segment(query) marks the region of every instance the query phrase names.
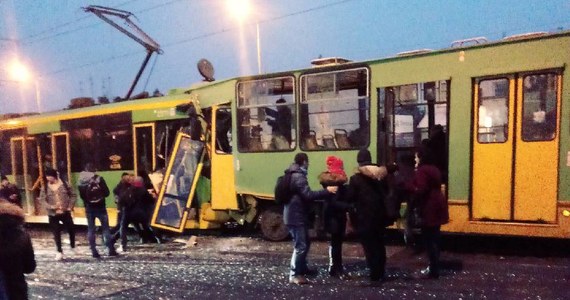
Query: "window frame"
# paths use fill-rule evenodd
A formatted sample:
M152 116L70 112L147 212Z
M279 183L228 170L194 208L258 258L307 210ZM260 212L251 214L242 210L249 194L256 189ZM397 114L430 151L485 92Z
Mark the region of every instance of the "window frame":
M309 86L306 81L306 78L313 76L319 76L329 74L336 74L354 71L357 72L364 69L366 75L365 82L366 86L364 96L357 96L354 98L357 103L363 98L366 102L366 111L365 119L368 125L366 135L366 143L362 145L358 145L350 147L337 147L333 148L327 147L318 147L311 149L305 145L305 142L301 140L301 130L303 129L301 125L299 125L298 143L301 150L309 152L318 151L352 151L363 148L368 148L371 143L372 136L371 131L372 119L371 121L372 111L371 86L371 70L367 65L361 64L341 68L337 67L332 67L309 71L304 73L299 76L300 99L298 104L299 108L299 119L309 115L308 111L305 113L305 106L308 106L312 102L308 100L308 90ZM334 101L343 100L342 98L340 99L325 99L314 101ZM310 119L308 118L307 125L308 135L310 132ZM333 140L336 140L335 132L338 128L332 131ZM354 111L359 111L358 106ZM332 84L336 85L337 81ZM337 91L341 91L340 87Z
M298 137L298 125L297 127L298 112L297 105L298 107L297 95L298 93L296 77L290 73L280 74L275 76L267 77L257 77L249 78L236 82L235 86L236 100L236 131L231 138L236 139L237 151L239 153L265 153L288 152L294 152L299 145ZM240 123L242 118L242 111L254 108L261 108L279 106L278 104L268 102L264 104L245 105L241 105L242 99L240 95L240 86L244 84L257 82L291 79L291 94L285 94L281 93L282 97L280 98L286 98L282 95L289 95L292 100L292 103L281 105L289 107L292 115L291 128L292 133L289 148L281 149L263 149L262 144L260 150L251 149L251 147L242 147L242 127ZM278 94L274 95L277 99ZM273 139L273 131L271 136ZM236 151L234 148L232 152Z

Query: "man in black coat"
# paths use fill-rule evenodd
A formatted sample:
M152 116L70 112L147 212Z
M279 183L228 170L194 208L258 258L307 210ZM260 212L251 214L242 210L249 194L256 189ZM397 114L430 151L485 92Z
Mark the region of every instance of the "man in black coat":
M358 151L357 160L359 166L357 172L350 178L348 190L348 198L352 200L355 206L355 212L351 219L358 234L365 253L367 265L370 270L370 281L379 281L384 278L386 258L386 251L384 241L386 212L383 201L388 190L388 186L385 179L388 173L386 168L372 164L370 152L365 149Z
M331 193L335 193L338 188L333 186L329 187L325 190L315 191L311 191L307 179L307 172L309 164L308 156L304 153L297 153L294 159L294 163L285 171L291 173L291 187L293 194L292 198L285 204L283 216L284 216L284 222L288 229L293 239L294 249L291 260L289 282L296 284L307 284L308 282L304 276L312 272L308 268L306 259L310 248L310 242L308 234L309 224L309 213L311 210L311 206L314 200L324 198Z
M8 299L15 300L28 298L27 290L27 286L24 274L33 272L36 268L36 264L33 247L29 235L23 230L24 220L24 211L18 206L0 198L0 299ZM2 278L4 279L2 287Z

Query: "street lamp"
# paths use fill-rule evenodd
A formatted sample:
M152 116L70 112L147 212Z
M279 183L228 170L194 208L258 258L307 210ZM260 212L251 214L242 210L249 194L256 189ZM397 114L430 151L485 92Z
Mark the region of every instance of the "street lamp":
M31 76L30 72L26 66L17 60L13 60L9 67L10 76L12 80L21 83L25 83L30 81ZM33 81L34 81L35 95L38 112L41 113L41 98L38 78L34 78Z
M243 22L249 16L251 12L251 6L249 0L227 0L229 10L239 22ZM259 20L256 19L255 23L256 27L256 43L257 51L258 73L260 74L262 73L261 69L261 52L260 37Z

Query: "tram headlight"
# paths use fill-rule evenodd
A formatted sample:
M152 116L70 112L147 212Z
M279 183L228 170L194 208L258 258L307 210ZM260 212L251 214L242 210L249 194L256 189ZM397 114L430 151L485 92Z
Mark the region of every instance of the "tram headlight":
M565 209L566 210L563 210L562 214L564 215L562 216L569 217L570 217L570 211Z

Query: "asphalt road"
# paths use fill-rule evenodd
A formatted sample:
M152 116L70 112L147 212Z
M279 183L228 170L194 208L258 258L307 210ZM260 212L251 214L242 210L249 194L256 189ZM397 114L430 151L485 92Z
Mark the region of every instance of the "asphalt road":
M311 284L302 287L287 283L287 271L292 247L290 242L268 242L254 236L241 235L198 235L194 247L172 240L163 244L140 244L133 235L130 251L116 257L104 257L99 260L90 257L84 229L78 233L77 255L55 262L54 242L44 228L31 228L38 267L34 273L27 276L31 299L265 299L570 299L568 288L570 273L570 248L567 241L554 241L530 239L521 240L500 238L446 237L442 257L444 269L439 280L417 279L417 271L426 265L425 256L403 246L394 233L389 237L387 271L389 280L379 285L369 285L361 247L355 240L345 243L344 252L345 266L352 276L351 280L332 279L325 273L328 261L326 241L313 241L309 261L320 273L311 279ZM186 241L190 236L179 236L180 241ZM105 253L101 245L100 252Z

